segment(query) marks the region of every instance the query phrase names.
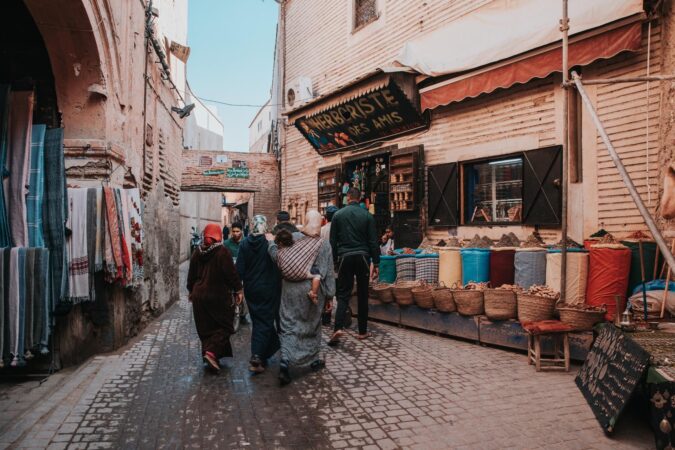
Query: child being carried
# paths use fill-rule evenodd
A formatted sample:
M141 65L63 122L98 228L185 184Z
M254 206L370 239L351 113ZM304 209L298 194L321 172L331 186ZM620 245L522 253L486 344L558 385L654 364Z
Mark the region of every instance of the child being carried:
M323 241L319 238L305 237L295 242L292 233L284 229L280 229L276 235L274 241L278 248L277 259L277 263L283 278L289 281L297 281L312 280L311 289L307 294L308 298L315 304L318 304L318 292L321 280L321 275L315 263L320 248Z

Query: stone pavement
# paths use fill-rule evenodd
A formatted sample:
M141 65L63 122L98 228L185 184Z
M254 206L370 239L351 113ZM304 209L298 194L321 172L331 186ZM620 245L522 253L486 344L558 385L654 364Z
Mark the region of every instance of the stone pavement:
M164 448L285 449L360 448L369 449L500 448L593 449L654 448L649 430L626 419L613 439L606 438L574 383L574 373L535 373L523 355L380 324L373 324L374 338L365 342L347 337L338 349L325 347L326 369L319 373L296 373L293 384L279 389L276 377L277 360L265 374L250 376L247 369L250 330L247 325L232 339L237 355L218 376L203 372L189 303L183 299L152 324L137 341L120 353L96 357L75 370L59 373L40 386L35 381L0 389L0 448L94 449L99 448Z

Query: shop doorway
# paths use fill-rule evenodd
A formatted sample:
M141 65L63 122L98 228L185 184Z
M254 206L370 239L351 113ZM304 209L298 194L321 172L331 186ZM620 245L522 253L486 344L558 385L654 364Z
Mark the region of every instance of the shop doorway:
M389 196L390 190L389 173L390 155L386 153L344 163L343 194L341 199L341 205L346 205L345 187L355 187L361 191L361 206L369 211L375 219L377 233L380 237L388 226L389 228L392 224Z

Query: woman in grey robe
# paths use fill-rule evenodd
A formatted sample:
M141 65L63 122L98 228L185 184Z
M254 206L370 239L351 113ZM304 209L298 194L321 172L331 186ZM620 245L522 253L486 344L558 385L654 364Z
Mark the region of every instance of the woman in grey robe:
M317 256L311 269L317 270L321 277L321 283L318 295L318 303L314 303L307 297L311 287L311 280L295 281L282 280L280 315L280 326L281 356L279 378L281 386L287 384L291 381L289 370L289 366L302 367L309 365L313 371L317 371L324 367L325 363L320 357L321 335L321 318L326 299L335 296L335 283L332 252L330 243L324 240L320 246ZM321 215L315 210L310 210L307 214L303 232L293 232L293 238L295 242L304 239L320 239ZM269 253L273 261L277 262L278 249L275 243L270 243Z

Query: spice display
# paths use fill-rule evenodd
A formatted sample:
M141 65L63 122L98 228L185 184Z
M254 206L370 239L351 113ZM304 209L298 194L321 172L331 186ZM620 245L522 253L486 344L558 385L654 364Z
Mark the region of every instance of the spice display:
M506 234L502 235L499 241L498 240L493 246L499 248L510 247L520 247L520 240L513 232Z
M526 248L535 248L539 247L539 248L544 246L544 243L539 236L534 233L531 233L527 238L521 245L521 247Z
M542 297L549 299L555 299L557 300L560 296L560 294L547 286L541 285L534 285L525 291L526 294Z
M485 236L481 238L477 233L469 242L464 245L465 248L488 248L492 246L492 240Z
M567 244L566 248L569 249L579 249L584 247L580 244L575 241L568 236L567 239ZM563 247L563 243L562 238L561 240L551 246L551 248L556 249L562 249Z

